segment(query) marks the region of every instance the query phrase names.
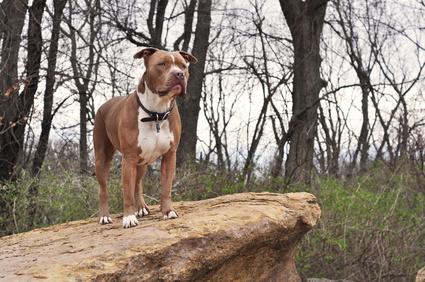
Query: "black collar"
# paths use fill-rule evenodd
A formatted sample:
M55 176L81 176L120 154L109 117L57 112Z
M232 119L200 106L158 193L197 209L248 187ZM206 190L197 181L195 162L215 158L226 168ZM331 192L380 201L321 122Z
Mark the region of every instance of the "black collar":
M173 109L175 104L175 99L172 100L170 108L165 112L161 113L148 110L141 102L137 94L136 96L137 102L141 109L149 115L149 117L145 117L140 120L142 122L149 122L153 121L157 122L156 127L158 133L159 131L159 126L158 122L161 121L163 121L167 119L170 113Z

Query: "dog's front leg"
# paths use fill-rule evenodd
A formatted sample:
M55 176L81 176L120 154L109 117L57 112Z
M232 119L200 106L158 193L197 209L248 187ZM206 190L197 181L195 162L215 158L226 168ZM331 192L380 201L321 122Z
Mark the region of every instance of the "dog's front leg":
M137 174L135 188L135 201L136 215L141 217L146 216L150 213L149 209L144 200L143 191L143 179L146 173L147 169L147 165L137 166Z
M162 187L160 207L164 219L170 219L179 217L172 207L171 192L172 184L175 172L176 162L176 150L169 150L163 157L161 163L161 181Z
M137 159L129 157L123 156L122 165L122 172L123 194L124 209L123 222L123 228L129 228L137 225L138 221L135 214L136 211L135 206L135 188L137 172Z

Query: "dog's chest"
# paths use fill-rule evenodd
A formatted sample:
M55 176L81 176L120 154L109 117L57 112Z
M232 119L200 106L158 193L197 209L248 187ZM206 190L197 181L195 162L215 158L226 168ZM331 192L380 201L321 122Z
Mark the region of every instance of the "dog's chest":
M159 123L160 129L158 133L156 126L156 122L140 122L141 119L148 116L143 110L139 109L138 120L138 127L139 131L138 138L138 145L141 150L141 154L139 155L142 164L150 164L164 154L171 148L171 144L174 140L174 136L169 127L169 120L160 121Z

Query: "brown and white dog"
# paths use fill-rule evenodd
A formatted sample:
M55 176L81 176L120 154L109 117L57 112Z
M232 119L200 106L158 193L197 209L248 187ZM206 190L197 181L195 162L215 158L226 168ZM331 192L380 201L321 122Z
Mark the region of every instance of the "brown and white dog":
M146 48L135 54L133 58L143 58L146 69L140 81L136 91L125 97L116 97L109 100L100 107L96 114L93 135L94 140L96 176L100 186L99 196L100 214L99 224L107 224L112 222L109 212L108 201L107 181L110 163L116 150L122 154L122 176L124 209L123 220L123 227L128 228L138 225L137 216L144 216L149 214L149 210L143 198L142 180L149 165L161 156L161 182L162 188L160 206L164 219L169 219L179 217L173 209L171 199L171 190L173 178L175 173L176 151L180 140L181 124L179 112L175 101L176 97L185 94L189 75L188 70L189 63L196 63L197 59L189 53L179 51L169 52L151 48Z

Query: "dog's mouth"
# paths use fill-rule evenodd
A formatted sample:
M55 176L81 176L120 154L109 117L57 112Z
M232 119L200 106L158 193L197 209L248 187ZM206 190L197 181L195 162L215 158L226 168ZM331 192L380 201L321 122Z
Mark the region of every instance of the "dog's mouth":
M164 90L159 90L158 93L161 97L171 94L174 96L178 95L183 96L186 94L186 89L184 85L180 83L177 83L169 87Z

